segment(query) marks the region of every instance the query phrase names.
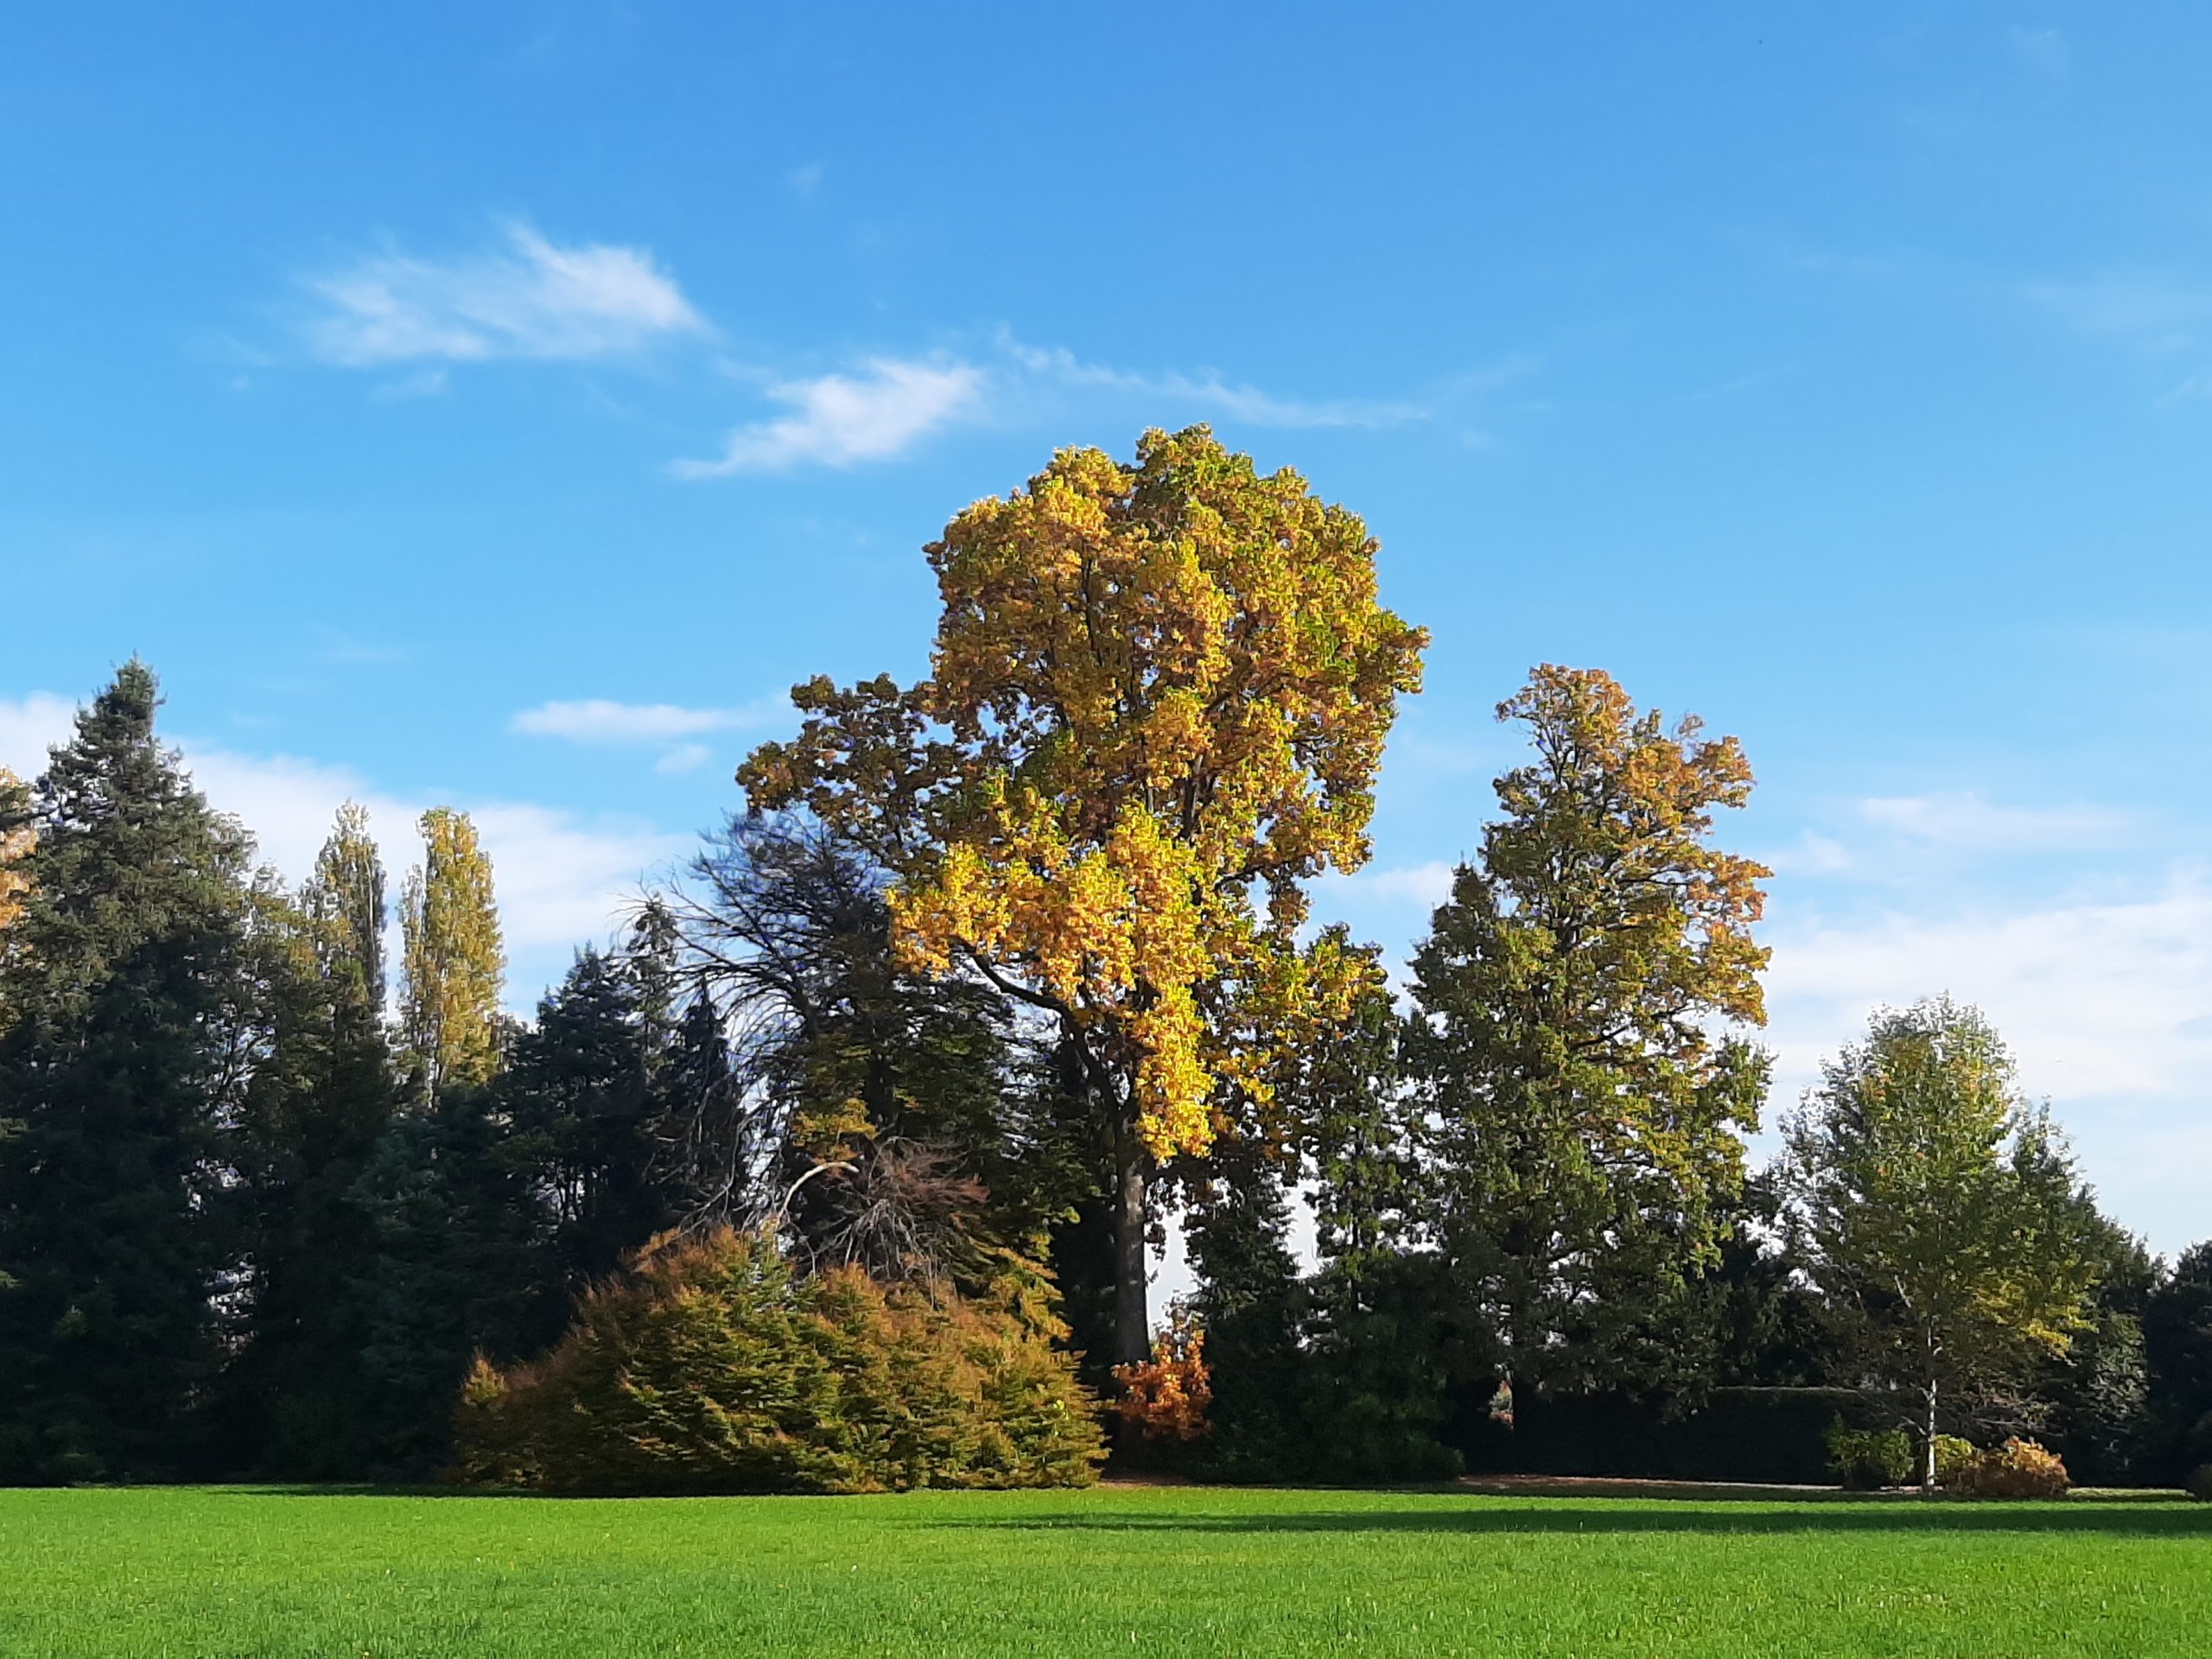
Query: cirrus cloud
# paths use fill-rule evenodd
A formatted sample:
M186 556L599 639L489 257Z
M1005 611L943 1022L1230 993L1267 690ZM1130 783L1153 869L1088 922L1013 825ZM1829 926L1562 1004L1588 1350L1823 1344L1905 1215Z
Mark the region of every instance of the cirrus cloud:
M507 226L505 246L443 260L420 258L391 250L302 280L318 308L301 324L308 348L323 362L343 367L378 367L416 361L477 362L497 359L579 359L636 352L663 336L704 331L705 322L645 249L602 244L558 245L523 222Z

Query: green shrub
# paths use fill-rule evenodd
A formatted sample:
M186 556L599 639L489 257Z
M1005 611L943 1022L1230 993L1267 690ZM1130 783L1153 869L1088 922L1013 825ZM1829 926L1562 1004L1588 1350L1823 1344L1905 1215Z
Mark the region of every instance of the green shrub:
M1934 1444L1936 1483L1946 1490L1956 1489L1964 1481L1982 1454L1971 1440L1955 1435L1936 1435Z
M1838 1420L1825 1436L1831 1465L1845 1490L1866 1491L1900 1484L1910 1479L1913 1465L1911 1438L1903 1429L1853 1430Z
M1961 1489L1978 1497L2024 1499L2063 1497L2069 1491L2070 1481L2062 1459L2035 1441L2010 1438L2002 1447L1981 1453L1963 1474Z
M847 1492L931 1487L1026 1487L1089 1484L1103 1455L1095 1403L1048 1336L1002 1307L905 1288L887 1291L854 1268L797 1280L771 1239L725 1230L699 1240L665 1242L643 1254L626 1276L585 1296L569 1332L543 1360L503 1372L479 1360L456 1412L456 1475L468 1483L579 1492Z
M2185 1483L2185 1489L2190 1497L2200 1501L2212 1502L2212 1463L2198 1466L2191 1471Z

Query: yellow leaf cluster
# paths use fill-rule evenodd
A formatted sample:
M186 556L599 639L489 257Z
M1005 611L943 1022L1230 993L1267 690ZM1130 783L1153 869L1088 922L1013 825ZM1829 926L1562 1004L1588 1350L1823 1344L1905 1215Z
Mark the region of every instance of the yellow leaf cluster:
M1058 1012L1124 1079L1141 1134L1155 1155L1207 1149L1219 1090L1262 1094L1277 1037L1333 984L1296 949L1309 878L1365 862L1376 773L1399 695L1418 690L1425 636L1379 604L1373 539L1356 514L1320 501L1295 472L1263 474L1198 428L1146 435L1128 467L1094 449L1065 449L1022 490L969 506L926 551L944 601L929 679L907 690L882 679L842 691L820 680L793 692L808 721L794 742L764 746L739 773L757 808L802 805L868 844L894 869L893 920L909 959L944 973L972 965Z
M10 805L22 799L22 785L12 772L0 766L0 931L10 926L22 912L23 896L29 891L30 879L23 867L35 844L35 831L28 821L18 823Z

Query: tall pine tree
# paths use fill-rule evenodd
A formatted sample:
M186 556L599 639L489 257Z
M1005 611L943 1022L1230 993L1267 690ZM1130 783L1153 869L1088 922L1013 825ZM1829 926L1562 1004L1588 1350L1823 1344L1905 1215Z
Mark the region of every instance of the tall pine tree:
M225 1254L217 1221L225 1180L223 1142L244 1074L237 1025L250 842L236 823L212 811L155 731L156 677L135 659L78 719L73 740L55 750L34 795L38 843L23 866L31 884L0 968L0 1001L11 1013L0 1040L0 1102L21 1127L0 1146L0 1480L142 1476L173 1471L188 1464L194 1402L219 1361L213 1305Z

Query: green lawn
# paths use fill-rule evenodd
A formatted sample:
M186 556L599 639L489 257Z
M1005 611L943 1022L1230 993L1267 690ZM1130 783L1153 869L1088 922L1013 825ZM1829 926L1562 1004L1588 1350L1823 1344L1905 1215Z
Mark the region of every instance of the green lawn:
M0 1653L7 1656L997 1654L1949 1655L2202 1654L2212 1650L2212 1506L2151 1498L2082 1498L2045 1506L1860 1501L1541 1499L1433 1493L1166 1489L840 1499L574 1501L186 1489L0 1492Z

